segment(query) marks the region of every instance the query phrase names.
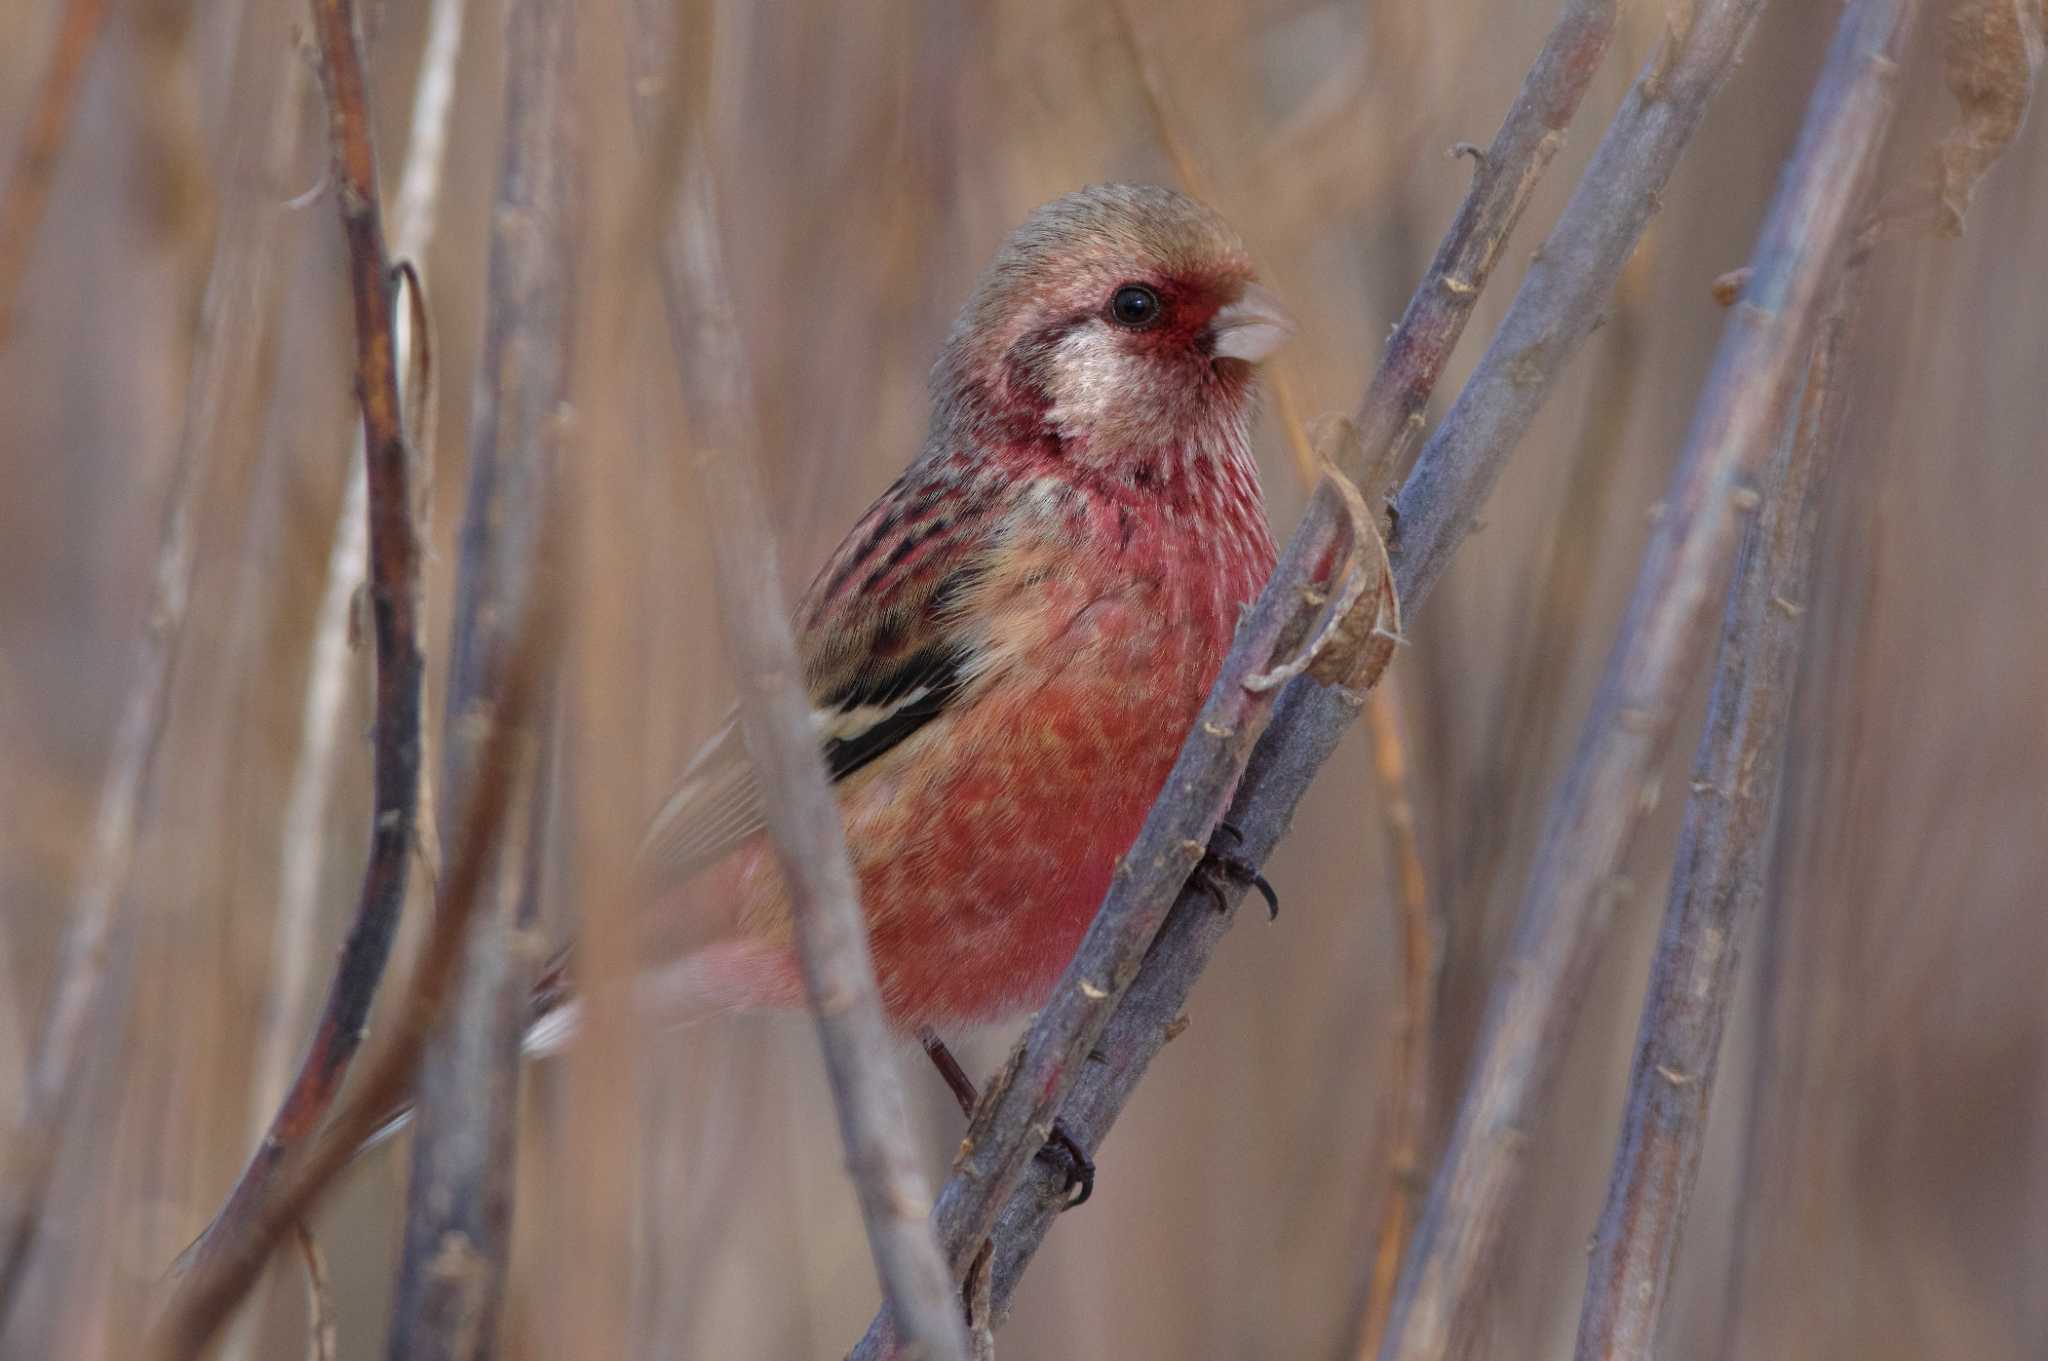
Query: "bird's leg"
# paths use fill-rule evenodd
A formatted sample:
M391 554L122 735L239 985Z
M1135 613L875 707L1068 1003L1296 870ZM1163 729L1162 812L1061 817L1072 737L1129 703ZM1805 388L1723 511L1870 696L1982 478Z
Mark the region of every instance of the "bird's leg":
M1242 832L1228 821L1217 825L1217 837L1228 837L1229 848L1219 848L1213 840L1194 872L1196 883L1215 899L1219 912L1227 907L1223 886L1225 882L1256 889L1267 902L1270 920L1277 920L1279 908L1277 894L1255 866L1235 853L1235 847L1243 842Z
M919 1037L924 1049L958 1103L964 1116L971 1118L978 1101L978 1092L975 1084L942 1040L930 1029L920 1030Z
M1072 1209L1086 1202L1093 1193L1096 1171L1094 1163L1057 1118L1050 1137L1037 1156L1050 1162L1063 1163L1067 1179L1065 1189L1072 1197L1064 1208ZM971 1120L979 1098L976 1085L939 1036L929 1028L919 1031L920 1042L965 1114Z

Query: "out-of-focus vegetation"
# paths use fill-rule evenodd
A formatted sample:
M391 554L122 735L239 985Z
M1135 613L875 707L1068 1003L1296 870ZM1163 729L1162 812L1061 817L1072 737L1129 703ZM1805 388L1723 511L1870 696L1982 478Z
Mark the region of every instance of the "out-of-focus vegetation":
M121 1355L162 1269L216 1208L276 1097L273 1046L295 1058L354 897L367 825L367 648L357 651L304 980L294 985L272 957L312 638L354 427L349 300L311 81L291 6L126 0L91 53L0 361L0 1093L19 1093L41 1024L145 617L196 355L224 356L194 527L197 569L135 866L108 964L114 1023L96 1030L5 1357ZM1980 189L1960 241L1904 236L1878 254L1812 600L1771 884L1747 957L1668 1339L1672 1357L2034 1358L2048 1346L2048 583L2041 231L2048 195L2039 119ZM802 581L922 437L925 369L985 257L1030 207L1081 182L1174 177L1115 12L1092 4L837 6L720 6L713 57L735 287L762 394L768 480L792 581ZM1057 1226L1000 1340L1003 1355L1144 1358L1349 1355L1384 1190L1400 951L1364 735L1331 762L1270 873L1287 911L1234 934L1102 1157L1096 1200ZM1836 7L1779 3L1683 163L1605 327L1574 365L1398 661L1427 886L1450 924L1429 1148L1438 1146L1542 818L1616 624L1723 318L1708 285L1744 259L1818 67ZM639 1120L592 1133L557 1070L531 1082L505 1340L508 1356L564 1355L549 1319L581 1273L629 1268L630 1326L648 1356L837 1356L858 1336L877 1298L809 1022L792 1016L712 1023L595 1058L638 1082ZM1491 137L1555 8L1453 0L1153 2L1131 5L1183 138L1302 326L1288 358L1306 413L1349 410L1467 181L1449 146ZM573 609L629 619L632 647L563 662L632 741L573 787L600 792L630 839L730 699L716 636L628 111L626 6L587 5L578 34L587 208L576 437L618 474L584 498L584 575ZM1534 1170L1481 1335L1485 1355L1568 1353L1677 824L1675 796L1654 816L1556 1102L1527 1149ZM502 99L500 7L470 0L427 280L439 377L428 693L437 721ZM381 1355L406 1163L389 1149L367 1158L320 1217L344 1359ZM1663 32L1665 5L1636 1L1439 394L1455 391L1629 78ZM429 7L383 1L368 54L387 195L396 195ZM64 5L28 0L0 8L0 157L19 148ZM1929 24L1909 64L1887 183L1911 193L1951 117ZM605 1263L571 1255L556 1225L600 1177L638 1207ZM302 1285L281 1267L242 1346L271 1356L303 1347ZM935 1180L960 1132L950 1096L905 1050ZM1305 492L1271 422L1260 445L1276 524L1290 526ZM1585 555L1568 599L1539 598L1558 554ZM993 1035L955 1048L980 1072L1004 1052ZM545 902L551 939L593 905ZM1691 742L1679 740L1665 788L1683 790Z

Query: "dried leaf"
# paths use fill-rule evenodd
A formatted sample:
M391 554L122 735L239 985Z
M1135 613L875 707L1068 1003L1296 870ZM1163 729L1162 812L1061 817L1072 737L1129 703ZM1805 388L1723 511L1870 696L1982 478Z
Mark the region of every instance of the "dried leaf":
M1955 0L1944 19L1943 54L1946 83L1960 106L1961 120L1938 148L1938 233L1951 236L1961 235L1965 215L1980 179L2005 151L2023 125L2033 85L2044 57L2044 29L2048 29L2048 0Z
M1375 524L1365 525L1371 541L1362 545L1363 573L1368 586L1308 667L1307 674L1323 684L1339 685L1361 693L1371 689L1389 664L1400 641L1400 611L1385 543Z

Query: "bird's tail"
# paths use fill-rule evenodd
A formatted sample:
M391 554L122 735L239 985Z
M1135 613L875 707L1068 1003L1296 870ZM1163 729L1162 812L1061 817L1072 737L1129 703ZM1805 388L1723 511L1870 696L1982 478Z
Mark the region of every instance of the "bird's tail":
M802 1006L801 982L787 949L751 941L727 941L701 949L665 967L642 974L632 984L635 1021L664 1029L681 1028L709 1018L740 1011ZM570 947L564 947L545 965L532 990L521 1054L529 1060L550 1058L564 1051L574 1040L581 1026L583 1006L570 972ZM412 1095L394 1106L357 1150L357 1156L383 1144L403 1130L413 1117Z
M562 1051L574 1036L580 1009L569 973L569 947L562 948L544 968L530 995L528 1018L522 1040L522 1057L526 1059L548 1058ZM414 1096L409 1092L385 1114L355 1152L357 1158L393 1139L409 1125L414 1113Z

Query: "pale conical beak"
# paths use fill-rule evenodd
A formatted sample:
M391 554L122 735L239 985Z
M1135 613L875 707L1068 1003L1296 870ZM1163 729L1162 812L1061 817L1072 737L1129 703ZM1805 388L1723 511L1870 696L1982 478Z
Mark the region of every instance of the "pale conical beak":
M1295 331L1294 322L1270 291L1254 283L1246 283L1237 301L1219 310L1212 319L1213 355L1219 358L1232 358L1252 363L1261 362L1278 349Z

